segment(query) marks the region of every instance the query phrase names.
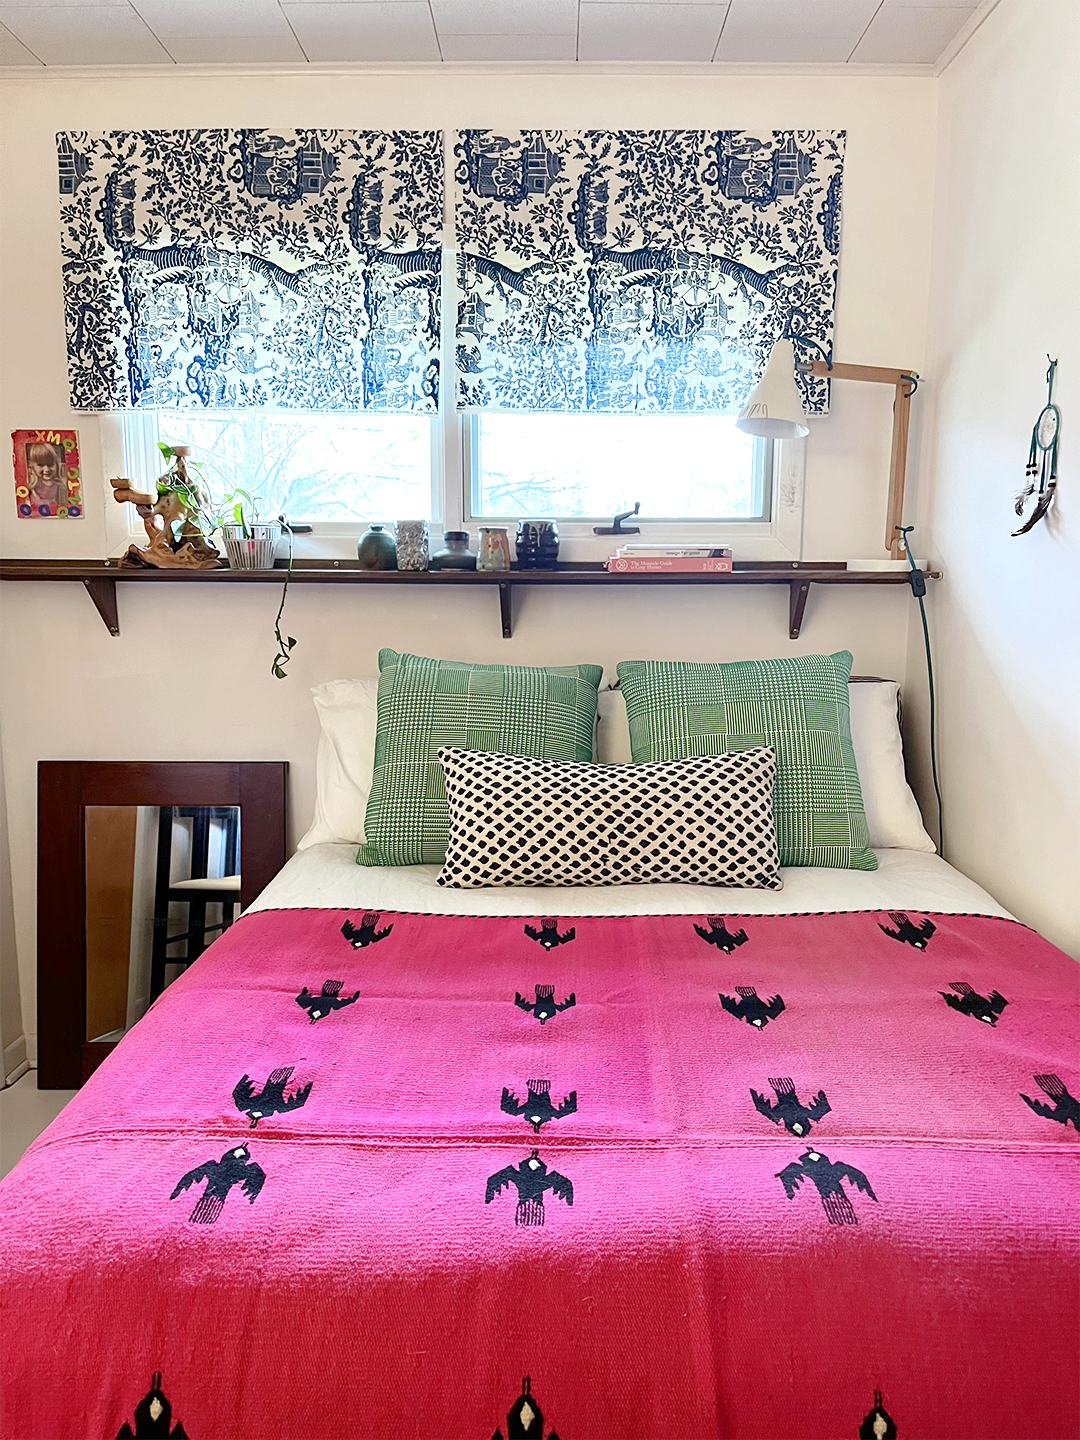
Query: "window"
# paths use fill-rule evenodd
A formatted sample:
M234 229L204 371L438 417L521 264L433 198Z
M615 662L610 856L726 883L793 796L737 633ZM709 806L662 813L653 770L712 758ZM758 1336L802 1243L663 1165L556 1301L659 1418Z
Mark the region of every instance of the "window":
M730 544L743 559L801 559L803 442L771 443L737 431L732 415L457 414L447 408L438 419L405 415L275 412L248 409L234 412L136 411L101 418L107 474L126 474L148 489L164 469L157 442L190 445L213 500L239 488L258 496L260 513L269 518L282 513L314 530L297 544L299 556L351 557L359 531L371 520L428 519L433 532L488 523L509 525L526 516L558 519L565 559L598 561L611 554L611 540L593 535L593 525L640 502L643 542ZM109 507L111 543L118 552L143 530L131 508Z
M269 517L283 513L296 522L356 525L371 518L432 517L432 421L424 417L365 413L355 415L276 413L249 409L235 412L141 412L125 417L125 452L144 483L162 470L156 442L191 445L208 491L216 502L238 487L257 497L261 515Z
M770 520L774 443L754 438L736 429L733 415L607 415L486 413L469 419L470 493L469 517L479 520L544 516L568 520L608 517L641 501L641 517L655 520L761 522Z

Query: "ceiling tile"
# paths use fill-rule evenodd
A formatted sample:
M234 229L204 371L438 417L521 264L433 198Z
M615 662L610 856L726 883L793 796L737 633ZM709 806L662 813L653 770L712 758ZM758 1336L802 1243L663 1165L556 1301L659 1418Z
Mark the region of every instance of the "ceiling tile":
M431 0L431 6L438 35L536 36L543 35L577 35L577 0Z
M854 62L934 63L956 34L975 12L975 6L959 6L895 5L882 8L874 18L851 58Z
M47 65L59 65L171 63L171 58L139 17L128 7L85 6L47 7L10 6L5 3L0 8L0 20Z
M164 39L163 43L177 64L256 64L286 62L303 62L306 56L287 26L284 36L172 38Z
M286 36L292 34L276 0L133 0L134 7L152 31L163 40L175 38L248 37Z
M880 0L732 0L716 56L717 61L816 63L845 62L877 9Z
M41 8L110 8L130 9L129 0L4 0L0 7L0 12L12 9Z
M0 66L21 66L28 65L39 66L43 63L29 50L4 26L0 24Z
M300 3L283 3L282 8L309 60L313 62L394 62L439 61L440 53L428 5L421 0L341 0L300 0Z
M545 36L510 36L498 35L484 36L439 34L442 57L445 61L510 62L534 63L547 62L571 62L575 60L577 39L575 35Z
M617 3L613 0L584 0L580 7L579 59L583 61L611 61L706 62L711 61L726 11L723 6L699 3L674 4Z

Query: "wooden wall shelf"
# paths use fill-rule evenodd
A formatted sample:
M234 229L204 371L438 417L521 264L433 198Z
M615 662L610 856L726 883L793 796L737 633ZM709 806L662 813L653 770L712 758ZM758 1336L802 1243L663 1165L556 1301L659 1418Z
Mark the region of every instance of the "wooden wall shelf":
M786 585L789 589L789 638L798 639L811 585L909 586L909 571L850 571L844 562L737 562L731 574L610 574L598 563L564 564L553 570L512 570L508 572L436 572L374 571L361 569L356 561L296 561L290 584L368 584L393 588L404 585L495 587L498 593L503 638L513 636L512 592L523 586L576 586L604 590L640 585L655 586L706 585L718 590L747 585ZM122 569L117 561L0 559L0 580L42 582L62 581L83 583L111 635L120 635L116 583L147 584L160 583L193 585L283 583L284 569L187 571Z

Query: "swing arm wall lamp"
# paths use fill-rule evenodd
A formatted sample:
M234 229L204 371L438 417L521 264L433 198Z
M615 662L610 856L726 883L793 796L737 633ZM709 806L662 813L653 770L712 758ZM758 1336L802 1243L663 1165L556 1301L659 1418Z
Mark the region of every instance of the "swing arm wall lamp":
M914 371L834 362L830 367L824 360L815 360L809 368L809 373L825 378L882 383L894 386L892 438L885 533L885 548L894 559L902 558L903 548L899 528L902 523L903 513L911 398L918 386L919 378Z

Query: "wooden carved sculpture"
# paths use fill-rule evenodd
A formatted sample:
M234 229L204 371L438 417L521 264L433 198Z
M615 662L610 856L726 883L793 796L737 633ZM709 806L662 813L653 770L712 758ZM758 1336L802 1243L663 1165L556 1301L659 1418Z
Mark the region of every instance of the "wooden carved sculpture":
M172 447L176 467L161 477L157 496L136 490L130 480L123 478L110 479L115 501L122 503L132 503L143 521L147 537L146 546L131 545L121 561L122 566L130 568L177 568L198 570L221 567L223 563L217 550L207 539L200 528L199 515L208 509L210 502L198 484L189 477L185 463L188 447Z

